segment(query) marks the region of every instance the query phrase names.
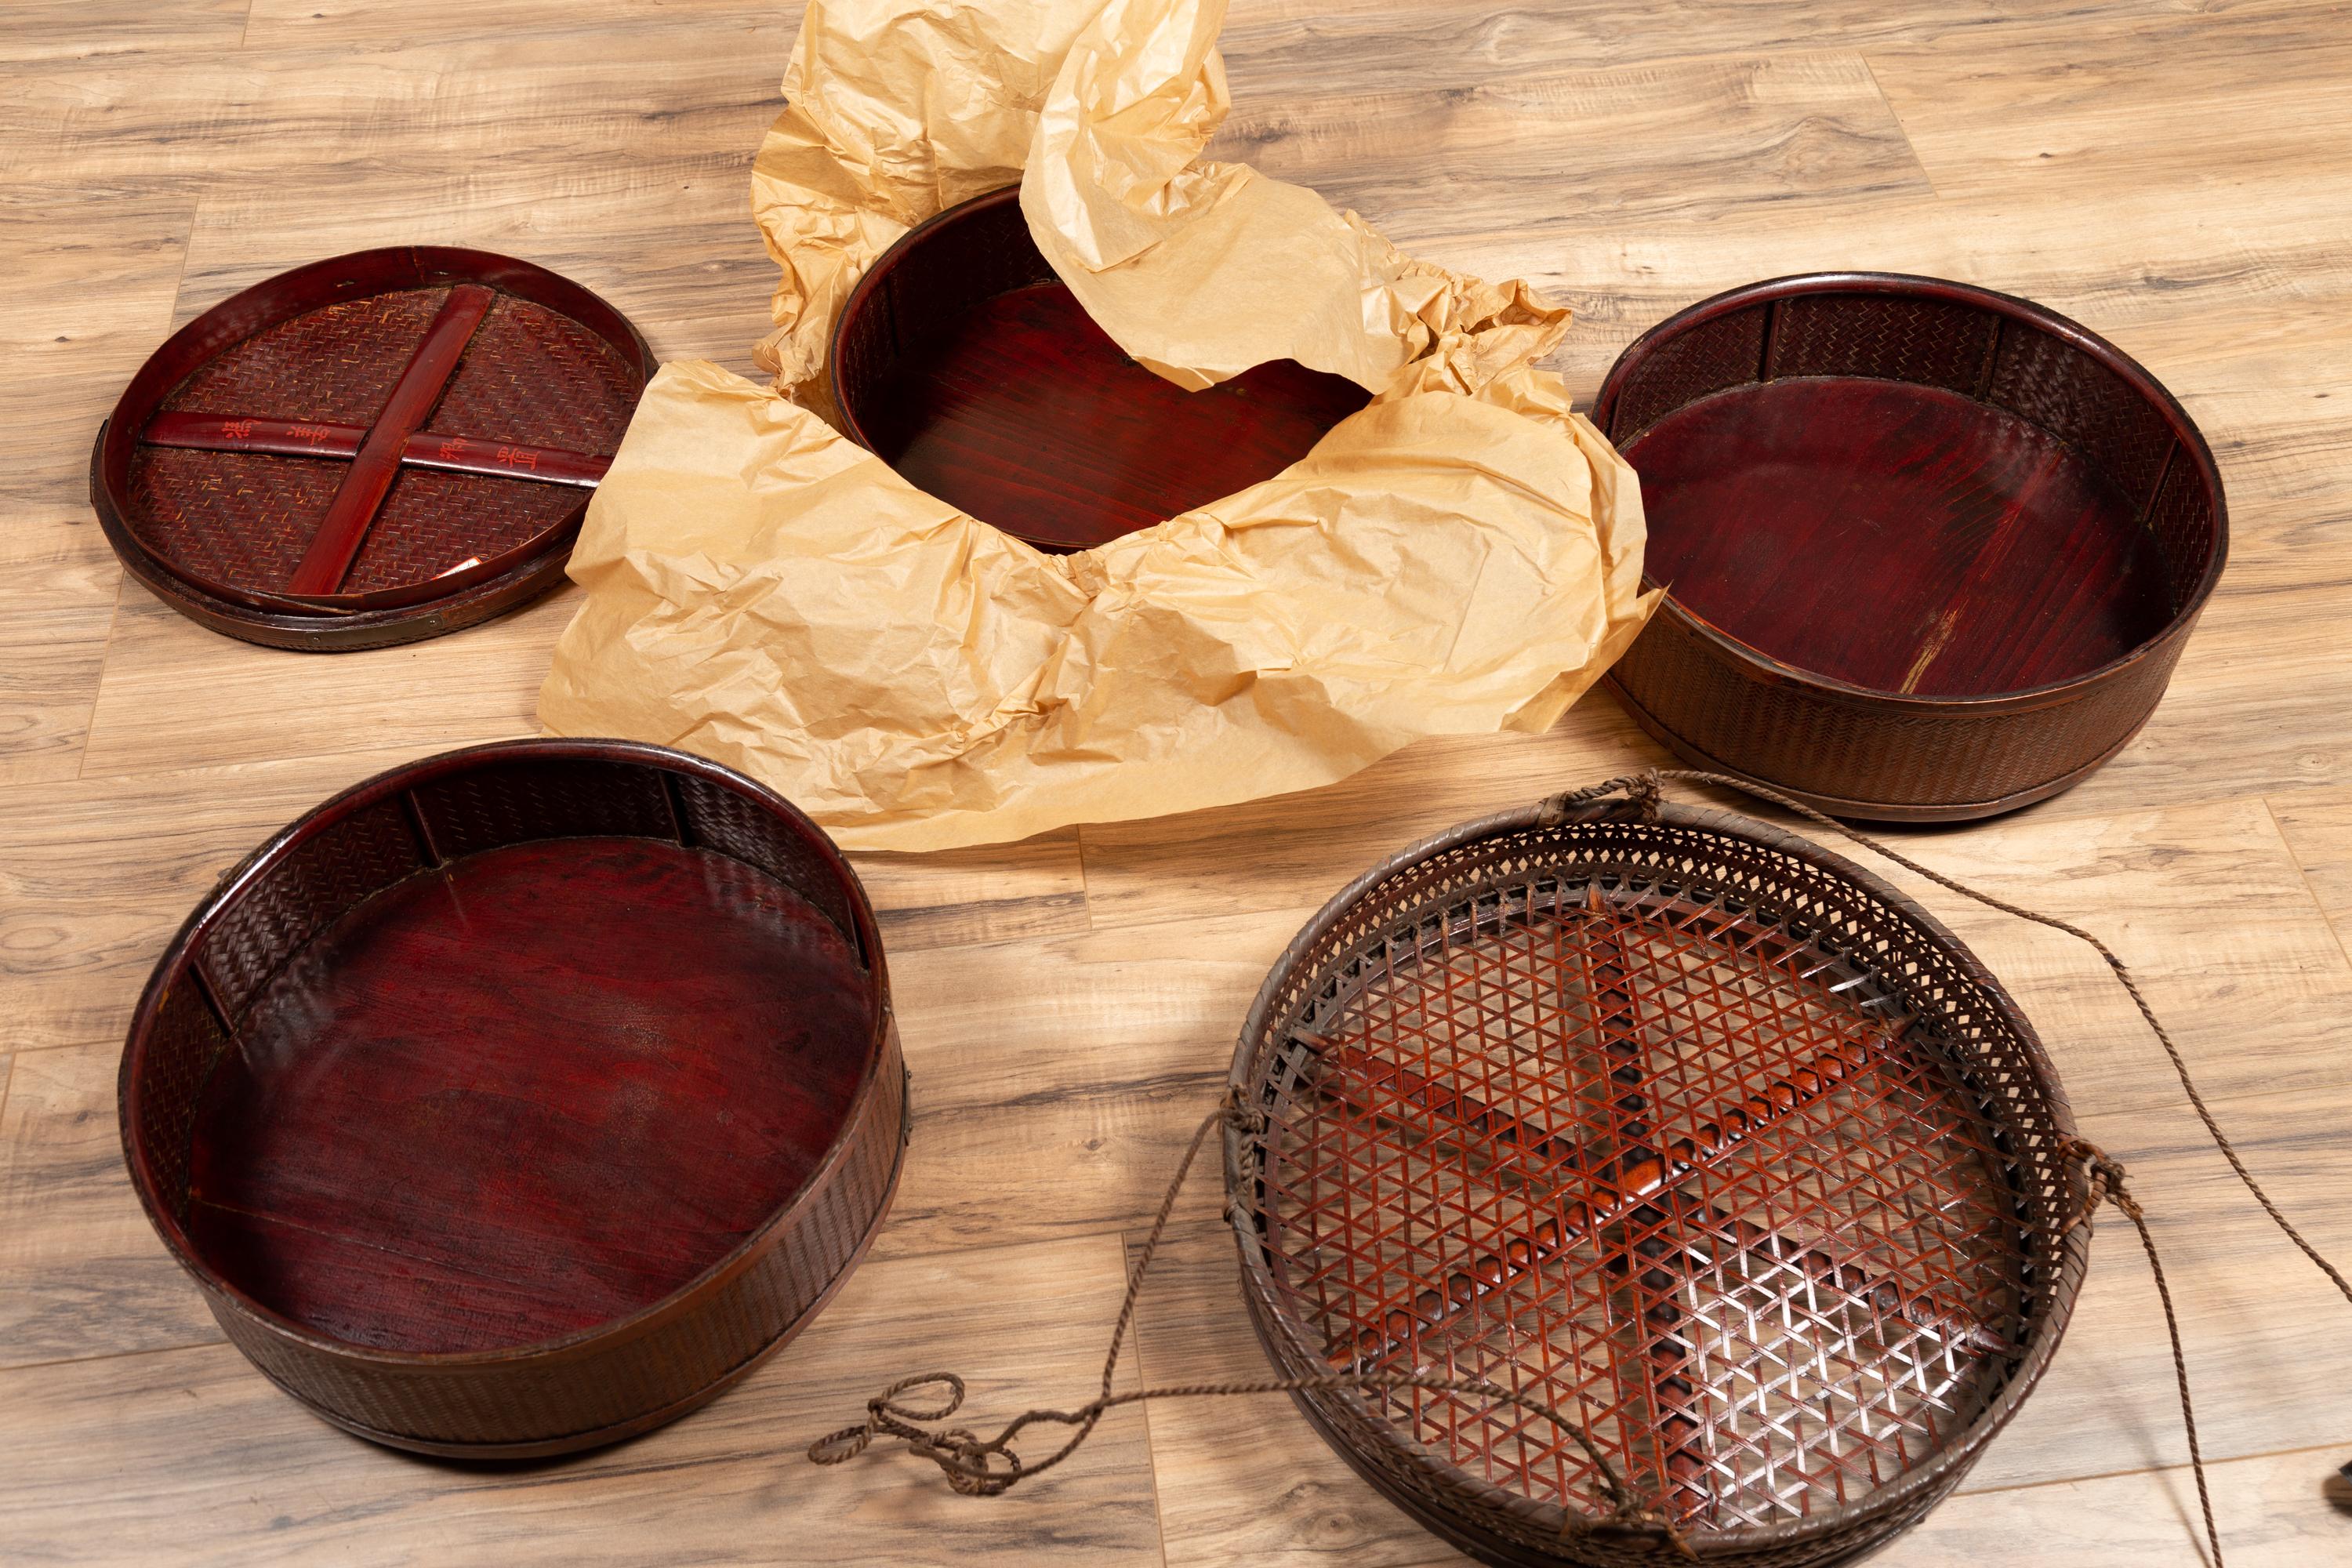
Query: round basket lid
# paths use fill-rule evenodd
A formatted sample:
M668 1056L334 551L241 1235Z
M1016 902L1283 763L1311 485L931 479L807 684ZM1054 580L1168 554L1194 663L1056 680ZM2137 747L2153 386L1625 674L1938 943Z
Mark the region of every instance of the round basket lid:
M1234 1076L1268 1126L1228 1146L1252 1307L1270 1350L1287 1373L1411 1373L1516 1387L1584 1426L1615 1468L1705 1551L1787 1547L1786 1563L1824 1561L1904 1523L1949 1487L2032 1384L2063 1325L2081 1265L2081 1237L2064 1233L2068 1180L2051 1152L2071 1124L2031 1028L1950 934L1868 873L1759 823L1671 806L1654 822L1609 807L1559 823L1490 820L1411 852L1336 900L1272 975L1244 1037ZM1344 1456L1422 1521L1492 1562L1612 1561L1597 1536L1563 1545L1561 1516L1607 1513L1606 1485L1569 1434L1489 1398L1409 1389L1383 1394L1320 1391L1302 1402Z
M218 631L281 647L339 650L413 640L483 620L547 590L560 578L589 494L605 469L655 365L644 341L622 315L585 289L530 263L464 248L394 247L341 256L289 271L223 301L178 331L135 375L100 434L92 462L92 504L124 564L167 602Z

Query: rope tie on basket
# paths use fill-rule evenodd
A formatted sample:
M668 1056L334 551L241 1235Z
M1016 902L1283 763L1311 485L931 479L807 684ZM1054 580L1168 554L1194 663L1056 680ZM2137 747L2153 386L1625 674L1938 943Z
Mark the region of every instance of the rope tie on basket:
M1599 1449L1584 1428L1538 1399L1493 1382L1400 1373L1358 1373L1169 1385L1114 1394L1113 1382L1140 1292L1184 1184L1209 1134L1222 1125L1253 1137L1266 1131L1267 1118L1246 1101L1236 1084L1194 1131L1129 1271L1096 1398L1070 1412L1035 1407L1013 1418L994 1437L983 1440L968 1428L940 1426L960 1410L967 1392L964 1380L953 1373L933 1372L902 1378L868 1401L866 1420L820 1437L806 1452L816 1465L837 1465L860 1456L877 1436L892 1437L940 1467L954 1491L966 1496L1002 1496L1022 1479L1048 1471L1076 1452L1110 1409L1155 1400L1336 1390L1392 1392L1405 1389L1476 1394L1542 1417L1572 1438L1590 1461L1612 1505L1608 1513L1590 1518L1564 1511L1562 1535L1633 1534L1660 1541L1687 1562L1698 1557L1667 1514L1633 1487ZM1024 1462L1011 1446L1025 1427L1041 1423L1076 1429L1058 1449L1033 1464ZM928 1386L944 1391L935 1406L910 1406L899 1396Z
M2147 1259L2167 1323L2184 1430L2213 1568L2225 1568L2194 1415L2181 1335L2168 1284L2156 1243L2140 1204L2127 1190L2123 1164L2088 1141L2078 1137L2068 1140L2059 1150L2061 1160L2082 1164L2085 1188L2084 1204L2063 1224L2062 1235L2080 1227L2089 1234L2101 1204L2111 1204L2133 1224Z
M2086 943L2105 961L2161 1045L2195 1113L2241 1183L2285 1237L2352 1302L2352 1283L2289 1221L2250 1171L2200 1093L2179 1046L2157 1015L2124 961L2099 938L2078 926L1976 889L1910 858L1887 845L1781 793L1748 781L1707 771L1651 769L1548 798L1538 808L1538 826L1558 826L1572 806L1622 793L1646 821L1656 821L1661 784L1669 779L1719 786L1776 805L1955 893L1991 909L2070 935ZM2224 1566L2196 1429L2180 1331L2167 1279L2144 1210L2126 1187L2124 1166L2093 1144L2076 1137L2059 1148L2061 1160L2082 1165L2086 1194L2084 1205L2063 1224L2061 1234L2088 1226L2101 1204L2112 1205L2133 1223L2147 1258L2167 1321L2189 1455L2214 1568Z

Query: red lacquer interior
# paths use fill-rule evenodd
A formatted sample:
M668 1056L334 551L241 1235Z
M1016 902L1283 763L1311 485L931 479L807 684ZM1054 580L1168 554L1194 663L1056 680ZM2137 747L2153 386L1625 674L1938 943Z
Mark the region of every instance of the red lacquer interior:
M962 205L918 229L880 259L845 308L835 342L835 396L849 432L922 489L1016 536L1052 549L1085 548L1139 530L1270 478L1303 457L1329 428L1369 401L1362 387L1286 360L1259 366L1213 388L1189 393L1147 370L1121 352L1047 267L1029 236L1013 189Z
M534 1342L614 1320L657 1301L720 1259L800 1187L836 1137L858 1079L868 1005L864 973L838 931L772 878L723 857L642 838L553 840L491 850L382 892L323 933L265 993L202 1099L194 1136L188 1235L226 1279L282 1315L348 1342L416 1351L477 1350Z
M2022 689L2079 676L2130 652L2164 630L2173 613L2166 567L2136 504L2049 432L2012 414L1939 387L1864 378L1818 377L1753 384L1717 393L1668 414L1626 448L1643 477L1650 531L1646 570L1696 616L1780 661L1855 685L1889 692L1953 696Z
M373 784L309 817L197 923L126 1064L137 1172L200 1271L304 1329L346 1343L425 1353L491 1351L555 1340L653 1307L718 1264L793 1202L837 1144L877 1058L883 1006L853 879L820 835L722 780L569 754L615 742L536 742L417 765L415 781L388 794Z

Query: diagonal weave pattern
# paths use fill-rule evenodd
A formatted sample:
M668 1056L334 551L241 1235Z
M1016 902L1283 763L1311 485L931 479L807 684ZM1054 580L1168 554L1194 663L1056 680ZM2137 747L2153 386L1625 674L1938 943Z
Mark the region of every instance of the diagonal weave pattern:
M547 308L509 296L500 296L478 329L426 428L436 435L455 435L489 441L519 441L598 456L615 452L639 395L638 373L589 328Z
M1637 821L1604 821L1471 843L1342 895L1269 981L1252 1095L1269 1125L1241 1156L1259 1198L1244 1237L1262 1248L1260 1325L1284 1370L1418 1373L1513 1387L1584 1424L1600 1448L1714 1560L1816 1562L1802 1547L1706 1552L1761 1537L1851 1541L1856 1520L1926 1506L1919 1472L1972 1452L2030 1382L2061 1279L2062 1174L2047 1151L2064 1118L2031 1042L1953 962L1922 964L1916 939L1866 898L1839 911L1782 868L1773 888L1737 842ZM1461 1499L1483 1491L1504 1501L1471 1521L1524 1549L1530 1504L1605 1514L1610 1499L1590 1459L1548 1425L1477 1396L1412 1389L1313 1411L1360 1467L1394 1470L1406 1506L1459 1525Z
M162 404L165 410L232 416L261 416L363 426L372 424L449 291L445 287L400 290L329 304L267 328L195 371Z
M142 447L133 458L127 521L143 546L196 581L252 593L285 593L348 468L348 461L257 453ZM394 290L316 308L256 333L195 371L163 401L169 411L372 426L450 290L435 288ZM589 327L538 304L500 294L468 343L427 426L432 432L609 456L617 447L639 394L638 372ZM409 587L506 553L562 527L584 509L584 494L569 486L409 468L400 474L384 499L339 591L356 594Z

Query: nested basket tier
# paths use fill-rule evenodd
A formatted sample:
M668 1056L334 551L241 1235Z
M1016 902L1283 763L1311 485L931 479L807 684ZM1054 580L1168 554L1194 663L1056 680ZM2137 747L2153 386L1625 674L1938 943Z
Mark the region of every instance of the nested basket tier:
M586 289L529 262L459 248L404 247L337 257L280 275L221 302L176 332L139 371L100 434L91 465L91 502L127 568L166 602L212 628L271 646L332 651L404 642L477 623L546 591L559 582L589 495L616 448L654 365L644 342L620 314Z
M819 830L772 793L717 765L658 748L613 742L539 741L457 752L393 771L331 800L276 836L206 898L160 961L133 1019L120 1082L125 1156L149 1215L233 1342L279 1385L328 1419L383 1443L454 1456L525 1457L583 1447L658 1426L727 1388L797 1332L846 1276L886 1212L903 1148L905 1089L878 935L856 879Z
M2084 1236L2063 1224L2084 1188L2060 1158L2073 1124L2031 1026L1952 934L1877 878L1802 839L1723 812L1593 805L1570 813L1531 807L1470 824L1403 852L1340 892L1284 952L1246 1021L1232 1079L1265 1129L1226 1133L1226 1175L1250 1314L1280 1374L1408 1373L1514 1387L1584 1426L1603 1455L1709 1562L1805 1565L1846 1560L1902 1531L1949 1491L2034 1384L2063 1332L2086 1264ZM1612 1510L1605 1483L1570 1436L1520 1408L1465 1393L1318 1389L1296 1396L1318 1429L1374 1486L1452 1544L1496 1564L1648 1563L1664 1552L1657 1538L1563 1528Z
M1135 531L1270 478L1300 458L1334 424L1364 405L1370 395L1351 382L1283 360L1258 366L1213 388L1188 393L1136 363L1094 321L1038 252L1020 207L1015 186L952 206L910 231L873 264L844 305L831 341L831 390L845 432L923 490L1030 542L1055 551L1086 548Z
M1671 595L1607 679L1637 720L1688 762L1754 779L1842 816L1896 819L1974 818L2033 802L2074 784L2121 749L2155 709L2227 551L2223 489L2206 443L2179 405L2142 367L2084 329L2030 302L1954 283L1890 275L1826 274L1759 283L1709 300L1660 324L1626 350L1605 380L1594 416L1641 475L1648 523L1646 576Z

